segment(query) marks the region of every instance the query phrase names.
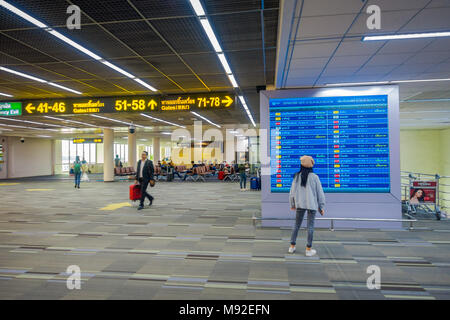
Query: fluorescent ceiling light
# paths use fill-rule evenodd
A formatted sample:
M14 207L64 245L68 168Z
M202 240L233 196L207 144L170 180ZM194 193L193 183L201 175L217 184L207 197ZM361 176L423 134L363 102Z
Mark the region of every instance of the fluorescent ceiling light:
M0 131L13 131L13 130L8 128L4 128L0 127ZM2 125L1 123L0 126Z
M161 134L166 135L171 135L171 133L169 132L161 132Z
M236 88L238 87L238 85L235 79L234 75L230 74L227 75L233 87Z
M2 67L0 67L0 70L4 71L17 75L36 81L43 83L46 83L47 81L30 75L20 72L8 68Z
M440 79L428 79L410 80L403 80L389 81L392 83L404 83L425 82L433 82L446 81L450 81L450 78L444 78Z
M18 128L22 128L36 130L42 130L58 132L59 131L55 129L43 128L30 127L18 125L1 124L0 125L5 126Z
M47 31L59 39L65 42L71 46L77 49L83 53L88 55L96 60L101 60L102 58L91 51L82 46L63 35L57 31L56 31L52 29L48 29Z
M214 123L208 119L199 114L195 112L191 111L191 113L197 116L211 124L219 128L221 128L221 126L217 124Z
M190 2L197 16L205 16L205 12L199 0L190 0Z
M156 89L150 85L146 83L145 82L138 78L134 78L133 80L139 83L145 87L146 87L152 91L156 92L158 90Z
M43 135L37 135L37 137L47 138L51 138L51 136Z
M67 127L59 125L45 123L33 121L17 119L12 118L8 118L2 117L0 120L5 120L18 122L34 124L39 125L43 125L50 126L54 127L67 128Z
M12 97L14 96L8 94L2 93L0 93L1 96Z
M40 28L47 28L48 26L46 25L34 18L17 8L10 4L5 1L0 1L0 6L2 6L16 14L28 21L36 26Z
M222 49L207 18L200 18L200 21L204 30L206 33L215 51L219 53L220 52L222 52Z
M65 122L75 123L83 125L85 125L93 127L98 127L98 126L87 123L82 122L73 120L71 120L60 118L49 116L44 116L45 118L54 119L52 120L57 120Z
M144 126L136 124L130 123L125 122L120 120L115 119L102 116L93 114L90 115L93 117L100 118L102 119L111 121L127 125L128 126L134 125L136 127L144 128Z
M425 79L405 80L399 80L383 81L367 82L343 83L337 83L325 84L325 86L345 86L366 85L372 85L388 84L405 83L426 82L435 82L446 81L450 81L450 78L444 78L440 79Z
M239 85L238 85L226 58L222 51L223 51L215 34L211 26L201 3L200 0L189 0L196 14L199 18L200 22L212 45L217 54L224 69L234 89L235 88L239 88ZM256 126L254 122L253 118L244 100L243 106L247 113L253 125Z
M120 73L126 76L135 80L145 87L153 91L157 91L156 89L142 81L138 81L135 79L136 77L122 69L110 63L105 60L100 56L91 51L55 30L49 27L45 24L34 18L12 5L3 0L0 0L0 6L4 7L14 13L38 27L41 28L62 41L83 53L98 61L100 61L107 66ZM197 4L201 7L200 3Z
M365 41L370 41L391 40L414 39L419 38L429 38L444 37L448 37L450 36L450 32L432 32L430 33L416 33L404 34L386 35L382 35L364 36L362 40Z
M78 91L68 88L64 86L47 81L24 73L7 68L3 67L0 67L0 70L7 72L26 78L42 83L45 83L59 88L74 93L81 95L82 93Z
M231 68L230 67L224 54L222 53L218 53L218 56L226 73L228 74L232 74Z
M155 120L161 122L175 126L183 128L187 128L184 126L182 126L168 121L164 120L154 117L151 116L143 113L141 113L142 116Z
M70 92L74 92L73 93L81 95L82 93L78 91L71 89L61 85L50 82L48 82L48 84L62 89Z
M109 67L126 76L133 79L136 77L120 68L113 64L105 60L101 60L101 62Z

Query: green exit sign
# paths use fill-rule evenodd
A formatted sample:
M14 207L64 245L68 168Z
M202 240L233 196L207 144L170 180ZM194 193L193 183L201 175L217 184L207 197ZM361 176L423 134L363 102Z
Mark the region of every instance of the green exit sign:
M22 103L20 102L0 102L0 116L18 116L22 115Z

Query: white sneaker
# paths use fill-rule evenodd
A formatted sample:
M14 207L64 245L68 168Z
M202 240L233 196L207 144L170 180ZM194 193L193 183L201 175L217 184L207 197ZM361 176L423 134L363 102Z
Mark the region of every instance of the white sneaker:
M293 253L296 251L296 247L289 247L288 252L292 254Z
M309 249L311 250L306 250L305 253L306 256L311 257L315 255L316 255L317 251L313 249Z

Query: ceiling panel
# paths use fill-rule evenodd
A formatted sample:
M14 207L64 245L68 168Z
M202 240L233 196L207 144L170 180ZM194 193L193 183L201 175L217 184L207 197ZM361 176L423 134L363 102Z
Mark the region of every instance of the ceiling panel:
M250 13L238 13L231 15L219 15L210 17L210 22L213 26L217 34L220 35L220 42L223 50L241 50L258 48L262 48L261 23L260 12L252 12Z

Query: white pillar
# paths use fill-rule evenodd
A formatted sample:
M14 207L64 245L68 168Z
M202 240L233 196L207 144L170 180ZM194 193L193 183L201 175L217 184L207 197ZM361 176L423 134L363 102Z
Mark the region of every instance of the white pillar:
M104 182L109 182L114 181L114 130L105 128L103 130L104 134L103 139L104 168L103 166L104 178Z
M160 159L160 138L158 137L153 137L153 160L156 165Z
M137 153L136 134L136 133L130 134L132 133L128 133L128 167L133 167L136 171L136 165L137 161L136 157Z

